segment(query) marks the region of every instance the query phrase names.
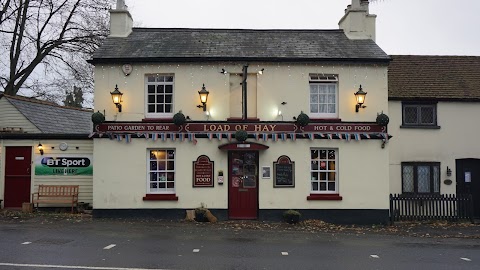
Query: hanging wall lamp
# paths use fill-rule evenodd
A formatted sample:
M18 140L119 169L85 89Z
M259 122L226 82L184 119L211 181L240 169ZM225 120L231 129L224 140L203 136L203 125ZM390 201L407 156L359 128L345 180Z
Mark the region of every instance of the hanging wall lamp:
M367 94L367 92L364 92L361 85L360 84L359 90L355 93L354 94L356 98L356 101L357 103L355 108L357 113L359 112L359 108L363 108L367 107L363 105L365 101L365 98Z
M44 154L44 151L43 146L40 142L37 147L37 148L42 156Z
M118 108L118 112L120 112L122 111L122 107L121 103L122 101L122 97L123 93L120 92L118 88L118 85L116 85L115 89L112 93L111 91L110 93L112 97L113 102L116 106Z
M205 89L205 84L203 84L202 89L199 91L198 92L200 99L201 103L202 103L201 105L197 105L198 108L203 108L203 111L206 112L207 107L206 105L209 93L209 91Z

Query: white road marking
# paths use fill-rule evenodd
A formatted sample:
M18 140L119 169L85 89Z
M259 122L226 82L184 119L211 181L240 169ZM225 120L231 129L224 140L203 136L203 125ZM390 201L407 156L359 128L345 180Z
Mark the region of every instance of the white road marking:
M33 243L31 242L26 242L22 243L22 245L27 245Z
M284 256L288 256L289 255L288 252L282 252L280 253Z
M103 248L103 249L107 250L112 248L116 246L116 244L113 244L109 245Z
M471 259L462 257L459 259L466 261L471 261Z
M370 257L378 259L379 258L381 258L377 255L370 255Z
M194 254L195 253L197 253L201 250L199 249L193 249Z
M12 266L16 267L45 268L50 268L71 269L78 269L99 270L166 270L168 269L163 269L143 268L132 268L110 267L101 267L83 266L79 266L57 265L53 265L31 264L26 264L6 263L0 263L0 266Z

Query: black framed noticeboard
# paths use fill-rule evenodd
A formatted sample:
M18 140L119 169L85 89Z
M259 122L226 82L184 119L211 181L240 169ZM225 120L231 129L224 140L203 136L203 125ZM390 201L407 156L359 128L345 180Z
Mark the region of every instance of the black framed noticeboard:
M274 181L274 187L295 187L295 164L287 155L281 155L277 161L273 163Z

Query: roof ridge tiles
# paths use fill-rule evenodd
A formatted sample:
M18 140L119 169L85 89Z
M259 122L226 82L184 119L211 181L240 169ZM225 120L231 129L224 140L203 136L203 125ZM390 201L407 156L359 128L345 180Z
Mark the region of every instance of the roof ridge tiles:
M213 31L226 31L233 32L231 31L248 32L336 32L341 33L345 32L341 29L253 29L231 28L154 28L134 27L133 30L144 32L153 32L165 30L166 31L206 31L204 32Z
M29 97L19 96L17 95L15 96L4 94L1 95L5 97L8 99L12 99L29 102L44 105L56 107L66 109L88 112L93 112L93 110L91 109L78 108L69 106L63 106L49 101L39 100L33 97Z

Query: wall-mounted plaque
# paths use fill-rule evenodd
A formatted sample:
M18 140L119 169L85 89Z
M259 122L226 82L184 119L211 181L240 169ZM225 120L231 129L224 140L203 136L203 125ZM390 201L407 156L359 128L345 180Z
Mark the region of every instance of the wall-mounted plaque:
M283 155L278 158L277 162L273 162L274 174L274 187L294 187L295 185L295 166L294 162L290 160L291 159L287 156Z
M213 187L214 185L214 162L210 160L208 156L204 155L202 155L197 158L197 160L193 162L193 187Z

